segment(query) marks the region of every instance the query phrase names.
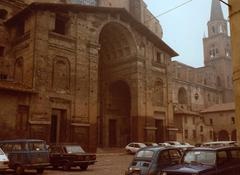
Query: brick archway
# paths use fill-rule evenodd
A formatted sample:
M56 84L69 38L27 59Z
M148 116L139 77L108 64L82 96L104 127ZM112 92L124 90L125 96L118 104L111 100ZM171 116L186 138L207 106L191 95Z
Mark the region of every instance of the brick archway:
M110 22L103 27L99 37L100 50L99 51L99 67L98 82L99 90L98 99L99 103L98 112L99 115L98 120L98 145L105 147L121 147L126 145L131 139L131 130L130 132L131 124L131 93L131 86L128 82L132 83L129 78L131 77L131 71L134 65L126 64L131 61L136 54L136 46L132 35L130 31L123 25L119 23L115 22Z

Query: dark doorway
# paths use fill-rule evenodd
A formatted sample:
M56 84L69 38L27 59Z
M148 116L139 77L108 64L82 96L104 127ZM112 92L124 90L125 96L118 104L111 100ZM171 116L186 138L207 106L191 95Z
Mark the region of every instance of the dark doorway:
M56 143L57 141L57 135L58 121L58 116L56 115L52 115L51 120L51 131L50 142L52 143Z
M109 146L111 147L115 147L117 144L117 138L116 140L117 136L116 129L117 125L116 124L116 120L112 119L110 119L109 122Z
M156 132L156 142L160 143L158 142L164 142L164 131L163 120L155 120L155 125L157 129Z
M53 109L52 111L51 122L51 128L50 139L51 143L65 142L67 141L66 138L67 138L66 133L67 122L66 117L66 110L57 109Z

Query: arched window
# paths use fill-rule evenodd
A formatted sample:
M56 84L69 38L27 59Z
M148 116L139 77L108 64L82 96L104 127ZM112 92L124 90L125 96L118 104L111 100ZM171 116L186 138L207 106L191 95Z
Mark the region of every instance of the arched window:
M70 87L70 66L69 62L67 58L59 57L54 60L53 69L53 88L56 90L68 90Z
M178 92L178 100L179 104L187 104L187 100L188 102L187 97L187 93L185 89L186 88L181 87Z
M22 57L20 57L16 59L14 67L14 78L16 82L23 82L23 78L24 66L24 62Z
M162 106L163 105L164 97L163 81L161 80L157 80L159 81L156 81L154 85L153 96L153 104L158 106Z

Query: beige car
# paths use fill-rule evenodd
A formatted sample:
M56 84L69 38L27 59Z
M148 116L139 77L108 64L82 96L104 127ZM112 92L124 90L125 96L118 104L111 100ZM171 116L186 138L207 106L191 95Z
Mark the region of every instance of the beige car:
M9 161L7 156L6 155L2 150L0 147L0 171L8 169L8 165Z

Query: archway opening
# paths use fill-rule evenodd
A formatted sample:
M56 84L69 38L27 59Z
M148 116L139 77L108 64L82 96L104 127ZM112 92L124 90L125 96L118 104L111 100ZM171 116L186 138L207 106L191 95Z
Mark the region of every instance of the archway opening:
M218 136L219 134L218 140L221 141L229 141L229 135L227 131L226 130L223 130L219 131L219 132Z
M98 146L107 147L121 147L126 145L131 139L131 97L128 73L129 74L131 70L130 66L126 64L132 57L136 53L136 49L133 38L130 31L126 27L121 24L114 22L110 22L104 26L100 34L99 39L100 48L99 55L99 72L98 79L99 83L98 106Z

